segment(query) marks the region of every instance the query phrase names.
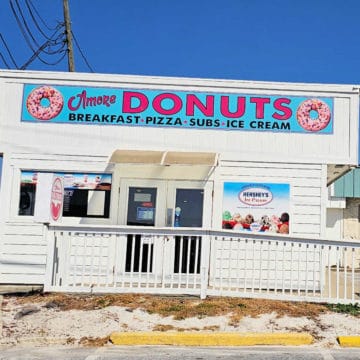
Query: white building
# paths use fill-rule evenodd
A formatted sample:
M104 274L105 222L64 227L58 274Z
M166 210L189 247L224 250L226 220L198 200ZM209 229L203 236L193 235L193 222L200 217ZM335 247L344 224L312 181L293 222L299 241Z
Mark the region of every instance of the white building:
M81 268L88 268L87 279L79 282L93 288L92 273L95 268L99 277L111 274L129 274L165 277L185 273L200 274L200 268L206 265L205 254L210 256L209 278L217 272L211 268L219 259L213 247L205 245L205 232L233 233L251 239L262 239L274 241L327 241L327 218L328 184L358 163L359 87L350 85L303 84L70 73L0 71L0 151L3 157L1 193L0 283L47 284L62 286L65 280L50 269L62 259L72 275ZM40 196L40 184L45 184L44 172L61 178L65 188L51 204L51 216L47 222L43 216L44 198ZM232 268L232 253L241 252L230 246L229 256L225 262ZM244 250L245 288L249 254ZM288 215L283 228L278 221L283 212ZM114 242L94 244L99 237L103 240L107 236ZM167 231L174 236L167 246ZM268 262L275 259L268 248ZM157 245L156 234L161 237L162 245ZM75 242L68 246L63 245L71 238ZM107 252L96 258L93 252ZM322 267L319 259L315 273ZM163 265L155 263L161 256ZM260 256L260 290L262 261Z

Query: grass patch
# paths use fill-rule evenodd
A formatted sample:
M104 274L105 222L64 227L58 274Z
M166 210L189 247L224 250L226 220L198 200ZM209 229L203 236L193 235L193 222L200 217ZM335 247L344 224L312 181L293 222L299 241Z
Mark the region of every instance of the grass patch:
M341 313L349 314L350 315L360 317L360 307L358 303L354 303L356 304L328 304L327 306L329 310L334 312Z
M279 316L299 317L304 316L310 318L316 318L319 314L331 311L342 312L359 315L359 305L345 306L337 306L333 307L320 304L260 299L235 298L227 297L210 297L202 301L197 297L148 295L146 294L106 294L102 295L88 294L48 293L42 294L33 294L26 296L17 297L17 304L32 304L41 303L50 305L62 311L73 310L82 310L89 311L104 308L108 306L120 306L132 311L136 309L142 310L152 314L158 314L164 317L173 316L175 320L180 320L193 317L200 318L211 316L216 316L229 315L231 322L234 326L245 316L256 317L262 314L271 313L275 313Z

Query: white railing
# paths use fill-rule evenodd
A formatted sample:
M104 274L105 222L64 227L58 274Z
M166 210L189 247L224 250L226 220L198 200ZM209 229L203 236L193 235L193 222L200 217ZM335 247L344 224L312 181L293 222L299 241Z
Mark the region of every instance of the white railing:
M207 296L235 296L340 303L353 303L360 302L360 243L294 238L286 236L275 236L262 233L239 233L198 229L121 227L113 226L108 227L79 225L75 227L51 226L47 234L49 245L45 291L95 292L133 292L165 294L188 294L197 295L203 298Z
M251 236L243 237L243 235L228 237L221 235L212 237L210 277L207 294L294 300L306 300L315 302L354 303L360 301L360 243L352 242L339 242L279 237Z
M145 228L96 228L65 228L55 227L48 232L49 246L47 273L46 290L57 291L96 292L139 292L177 294L192 294L204 297L206 289L209 255L205 252L210 243L208 236L205 231L188 231L180 230L174 231Z

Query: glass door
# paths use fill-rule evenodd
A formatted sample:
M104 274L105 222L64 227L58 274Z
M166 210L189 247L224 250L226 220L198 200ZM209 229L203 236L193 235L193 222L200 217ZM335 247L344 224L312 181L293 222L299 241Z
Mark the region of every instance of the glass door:
M157 180L124 179L120 185L119 214L119 223L130 226L137 226L196 228L209 227L211 219L212 183L193 181ZM122 254L126 254L123 265L126 273L153 273L162 274L165 278L171 274L179 274L183 273L200 274L201 246L202 239L198 236L169 236L165 238L134 234L129 231L122 245Z
M160 181L154 181L134 179L126 179L121 182L120 187L120 197L119 208L120 212L119 223L131 226L148 226L152 227L157 226L163 226L165 195L166 182ZM123 241L119 246L121 249L121 253L125 255L124 262L121 267L125 269L125 273L154 273L154 264L155 252L160 253L161 244L155 241L153 237L144 235L131 233L131 229ZM160 272L159 268L156 272Z
M123 179L120 184L119 211L118 223L122 225L141 226L170 227L211 227L212 199L212 182L189 181L161 180Z
M204 189L190 189L176 188L176 194L174 218L174 227L202 227L203 217ZM193 236L175 236L174 259L174 273L200 273L201 245L201 237Z
M173 227L192 228L197 228L208 227L211 216L211 207L212 183L207 183L195 181L173 181L168 183L167 192L167 214L171 214L172 224ZM164 266L167 274L200 274L201 256L202 240L201 236L186 236L174 236L172 241L168 242L164 250L165 260Z

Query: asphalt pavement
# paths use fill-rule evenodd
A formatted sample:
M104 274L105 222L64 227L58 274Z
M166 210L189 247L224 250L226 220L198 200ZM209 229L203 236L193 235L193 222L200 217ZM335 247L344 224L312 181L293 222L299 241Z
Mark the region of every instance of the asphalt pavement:
M355 349L339 349L335 350L307 347L179 347L157 346L108 346L99 348L78 348L66 347L58 348L54 347L46 348L38 348L18 347L0 351L0 360L46 360L50 359L55 360L113 360L117 359L146 360L164 360L168 359L179 360L250 360L355 360L360 360L360 351Z

